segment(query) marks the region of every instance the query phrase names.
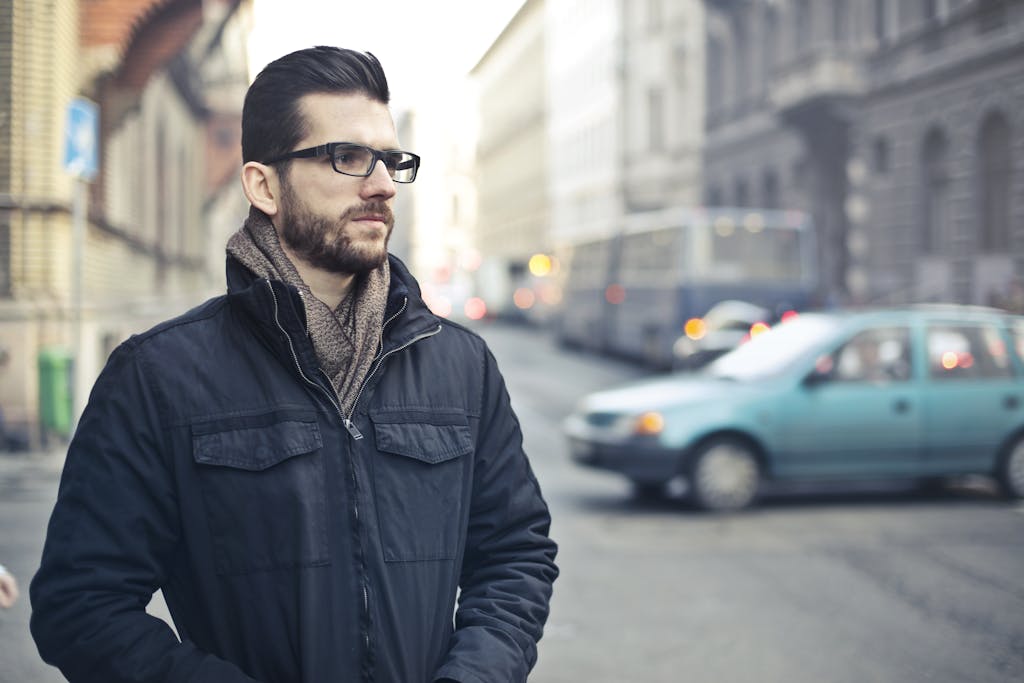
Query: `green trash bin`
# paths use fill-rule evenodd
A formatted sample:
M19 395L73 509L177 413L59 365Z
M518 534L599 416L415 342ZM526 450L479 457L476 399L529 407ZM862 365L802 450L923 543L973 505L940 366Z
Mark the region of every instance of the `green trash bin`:
M62 347L41 347L38 357L39 381L39 408L40 422L45 432L54 433L63 437L69 436L71 431L73 393L72 389L73 375L73 357L70 351Z

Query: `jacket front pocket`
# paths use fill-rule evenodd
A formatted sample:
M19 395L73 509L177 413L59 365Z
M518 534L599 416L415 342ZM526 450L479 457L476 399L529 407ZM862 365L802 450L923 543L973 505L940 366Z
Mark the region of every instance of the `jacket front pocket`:
M193 454L207 511L217 571L225 575L286 568L329 564L326 518L325 468L322 452L322 438L314 415L284 412L236 417L192 425Z
M377 452L373 462L375 493L384 559L389 562L455 559L458 553L467 498L465 483L467 478L465 456L472 451L472 438L464 414L434 412L412 415L407 412L397 411L390 413L377 413L373 415ZM421 420L414 422L404 421L410 418Z

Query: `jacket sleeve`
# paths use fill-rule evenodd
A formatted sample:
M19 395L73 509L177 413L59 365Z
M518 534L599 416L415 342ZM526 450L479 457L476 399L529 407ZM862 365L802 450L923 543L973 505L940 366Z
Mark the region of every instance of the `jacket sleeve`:
M176 495L160 427L160 403L147 386L148 374L140 351L131 339L115 351L96 383L70 445L43 550L41 565L29 588L32 606L31 631L43 660L59 668L70 682L199 681L237 682L254 681L234 666L199 650L190 642L179 642L170 626L144 611L154 592L163 584L179 535Z
M466 549L461 575L459 604L449 651L433 680L450 679L464 683L524 682L537 660L537 646L548 614L553 582L559 573L554 562L557 547L549 537L550 514L522 447L522 433L494 358L488 350L485 360L485 380Z

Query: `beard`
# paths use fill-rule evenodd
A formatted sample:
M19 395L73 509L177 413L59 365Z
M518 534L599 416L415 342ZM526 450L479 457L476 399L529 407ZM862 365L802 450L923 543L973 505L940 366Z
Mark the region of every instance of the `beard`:
M281 238L294 255L315 268L333 273L362 275L381 267L387 258L387 247L394 225L394 220L390 207L383 202L366 202L347 209L336 219L316 214L295 195L289 183L283 181L281 192L282 223ZM387 227L383 244L376 240L360 242L366 238L353 234L357 227L350 224L356 217L369 214L381 215Z

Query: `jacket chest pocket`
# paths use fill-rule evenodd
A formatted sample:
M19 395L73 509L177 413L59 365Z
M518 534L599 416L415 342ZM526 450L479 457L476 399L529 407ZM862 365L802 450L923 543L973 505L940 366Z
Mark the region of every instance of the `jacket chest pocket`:
M288 414L274 413L231 418L193 425L192 432L193 455L208 516L217 571L225 575L285 568L329 564L326 518L327 504L321 434L313 414Z
M382 548L385 561L393 562L454 559L458 555L463 529L464 507L468 505L466 456L473 451L472 437L464 412L426 411L381 411L372 413L377 451L373 460L373 475Z

